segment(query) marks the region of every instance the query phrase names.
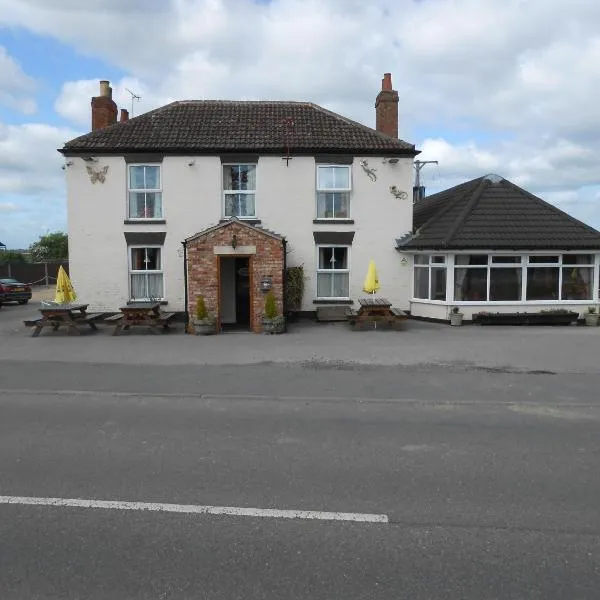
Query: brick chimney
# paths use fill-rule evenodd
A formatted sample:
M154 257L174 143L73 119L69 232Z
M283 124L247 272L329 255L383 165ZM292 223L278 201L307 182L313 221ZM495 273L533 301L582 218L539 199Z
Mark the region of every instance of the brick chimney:
M92 111L92 131L103 128L116 123L117 119L118 111L116 103L112 99L112 89L109 84L109 81L103 80L100 83L100 95L96 97L92 97L91 103Z
M398 92L392 89L392 81L390 73L385 73L383 78L381 91L378 93L375 104L376 112L376 130L391 137L398 138L398 105L399 99Z
M120 122L123 123L127 122L129 119L129 113L127 109L123 109L122 107L120 114Z

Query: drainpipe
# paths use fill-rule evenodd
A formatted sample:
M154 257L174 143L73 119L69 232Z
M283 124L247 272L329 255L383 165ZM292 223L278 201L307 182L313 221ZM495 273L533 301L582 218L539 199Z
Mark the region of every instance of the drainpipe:
M188 284L187 261L187 243L185 240L182 242L183 250L184 279L184 291L185 313L185 333L188 334L189 320L188 297Z
M282 276L283 286L283 309L284 315L287 308L286 305L286 299L287 277L287 242L286 237L282 238L283 250L283 272Z

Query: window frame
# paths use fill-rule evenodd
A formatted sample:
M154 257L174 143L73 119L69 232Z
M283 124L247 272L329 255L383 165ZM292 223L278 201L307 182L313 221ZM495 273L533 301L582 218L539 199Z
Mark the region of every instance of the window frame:
M316 300L350 300L351 296L318 296L318 277L319 273L347 273L348 277L348 291L350 295L351 251L352 246L347 244L316 244L315 248L316 256L316 267L315 271L316 275L315 282L315 296ZM345 248L347 255L347 269L321 269L319 260L321 248Z
M241 163L233 162L228 162L224 163L221 163L221 177L222 199L222 218L227 219L236 218L242 220L256 220L258 212L257 207L258 170L258 163L248 162ZM233 166L239 167L252 166L255 168L255 183L254 190L226 190L224 186L224 168ZM226 195L240 195L247 195L254 194L254 214L245 216L231 215L226 215Z
M128 273L129 301L135 302L152 301L150 300L164 301L166 297L165 284L164 253L164 246L155 244L133 244L127 246L128 260ZM159 298L134 298L132 294L131 275L134 274L147 274L149 273L155 274L160 273L162 276L162 287L163 295ZM150 270L146 269L142 270L132 268L133 259L132 254L133 254L132 249L141 249L139 248L147 249L154 248L160 250L160 262L161 268L156 270ZM148 285L145 286L148 290Z
M318 163L316 165L315 178L315 218L320 221L329 221L333 220L338 221L352 221L352 189L353 185L352 176L352 165L346 164L324 163ZM348 193L348 205L347 216L344 217L336 216L335 213L330 217L322 216L319 215L319 193ZM326 168L343 168L347 170L348 174L348 188L325 188L321 189L319 186L319 171Z
M453 270L453 286L450 302L461 305L478 305L482 304L497 305L527 305L546 304L550 305L565 304L589 304L597 302L596 288L598 287L598 253L583 250L570 252L534 252L510 254L505 252L487 253L487 264L471 265L457 264L456 258L460 256L473 255L483 255L483 252L470 252L456 253L452 254ZM486 299L473 301L465 300L456 300L454 286L456 269L486 269ZM521 269L521 287L519 300L490 300L491 272L493 268L508 268ZM551 268L558 269L557 299L527 299L528 279L528 268ZM586 299L563 299L563 268L579 268L592 269L592 279L590 283L591 298ZM582 256L584 255L591 256L591 262L571 264L565 264L564 256ZM519 262L494 262L495 257L512 257L519 258ZM548 257L548 261L531 262L531 257ZM551 260L558 257L558 260Z
M519 252L495 251L446 251L447 281L447 301L415 297L415 268L431 267L430 263L419 265L414 260L419 256L429 256L437 253L431 252L418 252L412 253L411 302L442 305L471 306L534 306L543 305L559 307L565 305L584 306L598 304L600 300L600 252L592 249L584 249L573 251L523 251ZM519 300L455 300L455 268L486 268L487 272L486 298L490 298L490 269L497 268L521 268L521 292ZM528 266L535 267L550 267L559 269L559 299L537 300L526 300ZM591 269L591 280L588 285L590 297L586 299L564 299L563 288L564 270L578 267ZM458 256L487 254L487 265L459 265L456 260ZM570 264L565 263L565 258L570 256L589 256L591 262ZM529 263L529 256L549 257L559 257L558 262L545 262ZM519 262L491 262L501 257L518 258Z
M163 182L162 163L142 162L144 163L127 163L127 219L131 221L139 221L144 222L161 221L165 220L165 214L163 200ZM131 216L131 211L130 194L133 193L156 193L160 194L160 202L161 212L160 216L146 217L139 217ZM155 189L153 188L145 188L133 189L131 186L131 167L154 167L158 168L160 187Z
M415 301L422 301L434 303L445 303L448 299L448 287L449 283L448 276L448 255L433 252L431 253L416 254L413 258L412 289L412 296ZM431 298L432 294L432 269L444 269L446 275L445 282L445 297L443 300ZM428 289L427 298L417 298L415 295L416 290L415 281L415 269L427 270L427 275ZM417 263L415 259L418 256L422 257L427 256L427 263ZM436 259L443 259L440 261L436 261Z

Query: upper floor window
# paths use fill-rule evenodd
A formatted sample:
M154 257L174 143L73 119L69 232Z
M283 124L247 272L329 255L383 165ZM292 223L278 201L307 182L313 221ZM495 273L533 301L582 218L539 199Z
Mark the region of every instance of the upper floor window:
M351 183L350 166L328 165L317 165L317 218L322 219L350 219L350 199Z
M153 219L162 218L162 195L160 165L129 165L128 182L128 218L133 219Z
M256 184L256 165L245 165L237 164L223 166L224 217L252 218L256 216L255 206Z

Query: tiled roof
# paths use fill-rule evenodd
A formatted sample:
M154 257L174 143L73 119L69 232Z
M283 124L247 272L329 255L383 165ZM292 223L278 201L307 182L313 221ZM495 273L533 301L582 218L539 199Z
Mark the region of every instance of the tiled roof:
M398 248L415 250L438 249L551 249L555 250L600 249L600 232L583 223L512 183L497 176L484 176L425 198L415 204L413 221L415 233L398 241Z
M206 100L202 101L178 101L120 123L96 130L67 142L61 151L66 153L89 152L184 152L208 153L223 152L256 152L285 153L288 137L291 153L342 152L384 152L392 155L405 154L412 155L416 154L414 145L386 135L311 103L305 102L235 101ZM284 122L292 118L294 125L288 127Z
M231 217L219 223L209 227L188 237L185 241L186 243L198 238L205 236L213 232L230 226L235 223L247 228L258 231L263 234L274 238L283 240L285 237L269 229L264 228L256 224L249 223L236 217Z

